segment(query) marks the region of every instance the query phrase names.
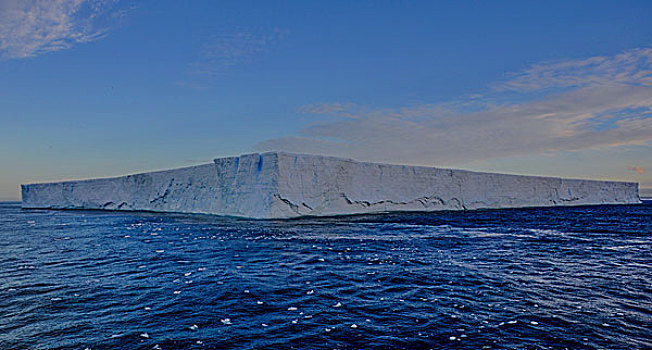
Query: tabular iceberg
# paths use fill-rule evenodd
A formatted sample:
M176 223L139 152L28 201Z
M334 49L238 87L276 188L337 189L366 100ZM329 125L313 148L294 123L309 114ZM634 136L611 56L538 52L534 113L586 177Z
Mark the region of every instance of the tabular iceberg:
M91 209L199 213L256 218L283 218L405 211L464 210L468 209L640 203L637 183L513 175L427 167L360 162L348 159L314 155L270 152L215 159L213 163L189 167L110 178L22 185L22 208L75 209Z

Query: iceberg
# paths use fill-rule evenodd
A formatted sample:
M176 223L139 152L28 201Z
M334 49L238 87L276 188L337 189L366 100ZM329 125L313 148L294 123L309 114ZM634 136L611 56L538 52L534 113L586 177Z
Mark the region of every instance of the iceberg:
M489 173L431 167L374 163L327 156L278 152L267 152L215 159L212 163L188 167L109 178L22 185L22 208L121 210L211 214L266 219L410 211L467 210L485 208L508 208L640 203L637 183Z

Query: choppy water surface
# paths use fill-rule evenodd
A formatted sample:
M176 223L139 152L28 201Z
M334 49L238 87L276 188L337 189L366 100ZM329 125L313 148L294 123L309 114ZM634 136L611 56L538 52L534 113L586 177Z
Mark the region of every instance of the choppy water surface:
M272 349L300 348L383 349L459 349L651 349L652 345L652 203L642 205L402 214L280 221L256 221L206 216L107 212L21 210L18 204L0 204L0 349L75 349L206 349L217 348Z

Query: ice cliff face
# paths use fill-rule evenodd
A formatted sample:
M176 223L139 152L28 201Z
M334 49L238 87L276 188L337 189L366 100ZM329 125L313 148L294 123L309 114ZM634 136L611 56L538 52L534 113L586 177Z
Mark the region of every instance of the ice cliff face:
M634 183L510 175L435 168L357 162L352 160L321 156L273 152L215 159L213 163L191 167L111 178L28 185L22 185L23 208L134 210L229 215L256 218L287 218L308 215L318 216L395 211L425 211L544 206L639 203L638 184Z

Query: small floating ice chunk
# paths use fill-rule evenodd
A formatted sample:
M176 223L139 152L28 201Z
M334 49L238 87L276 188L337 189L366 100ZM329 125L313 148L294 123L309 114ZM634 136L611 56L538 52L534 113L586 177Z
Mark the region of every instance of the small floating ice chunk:
M602 326L606 327L610 327L610 324L606 323L603 323Z
M333 307L338 308L342 306L341 302L337 302L337 303L333 305Z
M538 325L539 323L535 321L531 321L530 324L534 325Z
M298 323L298 319L295 319L290 322L293 324L297 324Z
M186 272L188 273L184 273L184 276L188 277L188 276L192 275L192 272Z
M195 344L201 345L204 343L200 340L199 340L195 342L197 343Z
M359 327L355 324L352 324L350 327L354 329L358 328Z
M296 311L297 309L297 307L288 307L288 309L286 310L291 311Z
M150 311L151 309L151 307L144 307L145 312L146 311Z
M150 335L149 334L145 332L146 333L142 333L141 332L140 337L145 338L150 338Z
M230 325L232 324L230 319L228 318L223 319L219 320L225 325Z
M199 267L197 270L201 272L201 271L205 271L207 269L204 267Z
M519 321L515 320L510 320L512 321L508 321L508 324L515 324Z
M451 336L450 335L449 340L453 341L457 339L455 336Z
M262 301L257 301L256 303L259 305L263 305L265 303Z
M250 292L247 288L246 290L245 288L244 293L249 294Z
M268 327L268 324L262 323L261 326L264 327Z
M193 324L193 325L189 327L189 329L194 331L198 330L199 327L195 324Z
M332 328L325 327L327 328L323 329L326 331L324 332L331 332L332 330Z
M174 292L175 295L178 295L182 292L179 290L175 291Z
M165 251L163 250L155 250L156 253L162 253Z

